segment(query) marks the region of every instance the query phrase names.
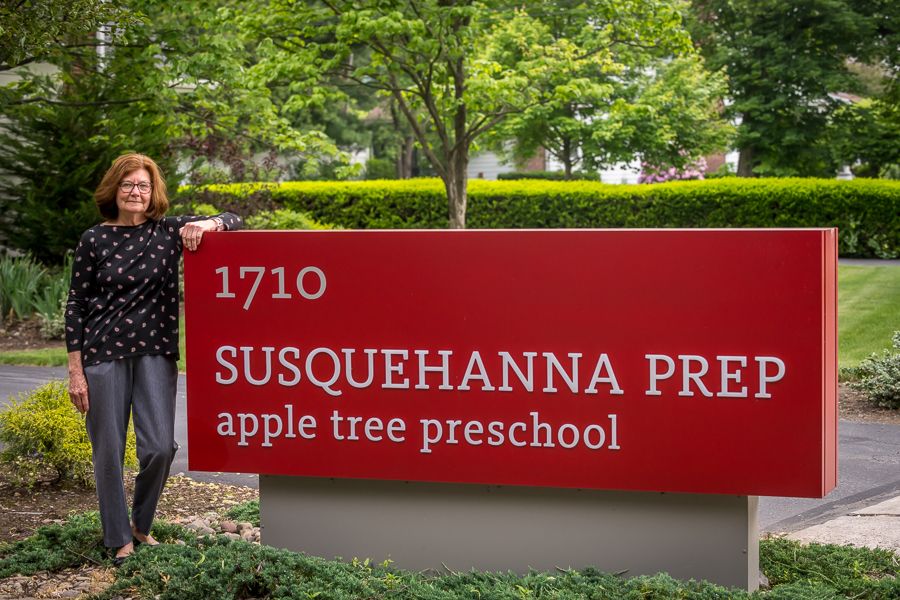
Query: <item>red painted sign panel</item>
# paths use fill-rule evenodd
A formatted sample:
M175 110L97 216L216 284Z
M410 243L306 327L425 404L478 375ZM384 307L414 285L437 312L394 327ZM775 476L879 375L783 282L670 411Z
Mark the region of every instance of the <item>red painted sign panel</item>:
M836 229L801 230L604 230L239 232L207 235L199 252L185 254L189 468L196 470L311 476L629 490L822 497L836 485Z

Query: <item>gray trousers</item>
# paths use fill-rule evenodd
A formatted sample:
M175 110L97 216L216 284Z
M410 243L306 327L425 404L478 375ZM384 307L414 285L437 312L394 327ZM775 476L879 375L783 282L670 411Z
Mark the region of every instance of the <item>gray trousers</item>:
M160 496L168 476L177 446L174 440L174 426L177 368L175 359L167 356L151 355L109 361L85 367L84 371L88 385L89 409L86 416L87 430L92 446L93 466L105 547L121 548L132 540L132 522L140 533L149 534ZM131 522L129 518L123 479L123 466L126 444L126 436L130 414L133 414L140 471L136 477Z

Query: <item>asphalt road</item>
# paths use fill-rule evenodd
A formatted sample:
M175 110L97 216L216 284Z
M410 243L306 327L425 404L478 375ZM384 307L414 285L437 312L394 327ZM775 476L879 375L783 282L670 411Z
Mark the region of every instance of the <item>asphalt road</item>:
M900 426L869 424L839 421L839 480L837 488L824 499L762 497L760 501L758 518L761 532L789 532L816 524L857 509L900 495ZM197 480L229 483L253 487L258 487L258 476L245 474L193 472L187 470L187 442L185 377L181 374L179 381L176 421L176 439L181 447L172 468L172 473L183 473ZM0 366L0 403L5 404L9 397L32 389L54 378L65 378L66 370L62 368Z

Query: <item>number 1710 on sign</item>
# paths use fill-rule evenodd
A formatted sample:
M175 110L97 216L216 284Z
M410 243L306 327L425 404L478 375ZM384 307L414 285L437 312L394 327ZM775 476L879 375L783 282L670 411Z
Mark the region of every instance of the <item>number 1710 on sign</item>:
M321 297L325 292L327 285L326 277L323 271L317 267L307 266L298 272L294 280L296 290L300 297L309 300L315 300ZM267 274L267 268L262 266L240 266L238 270L239 280L253 279L249 290L244 299L243 309L248 311L257 293L260 285ZM275 279L277 291L271 294L272 299L289 299L293 297L291 291L286 289L285 267L276 267L268 271L269 276ZM230 269L227 265L215 270L220 277L221 283L221 290L216 293L216 298L237 298L236 293L232 291L229 285Z

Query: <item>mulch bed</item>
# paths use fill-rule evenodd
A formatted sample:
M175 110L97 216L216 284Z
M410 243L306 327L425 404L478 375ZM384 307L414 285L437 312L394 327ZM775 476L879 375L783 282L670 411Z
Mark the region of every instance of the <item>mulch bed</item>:
M10 482L6 466L0 465L0 542L15 541L29 537L40 526L64 522L70 514L98 510L97 501L94 490L69 483L42 482L30 489L17 486ZM181 520L191 517L202 517L214 514L221 515L234 505L258 498L258 489L224 484L197 482L181 474L169 478L158 508L158 517L170 521ZM134 471L126 474L126 489L129 495L133 492Z
M26 321L15 320L10 322L6 320L0 321L0 351L21 350L32 350L50 348L65 348L65 343L60 340L45 340L40 333L40 322L36 319L30 319Z

